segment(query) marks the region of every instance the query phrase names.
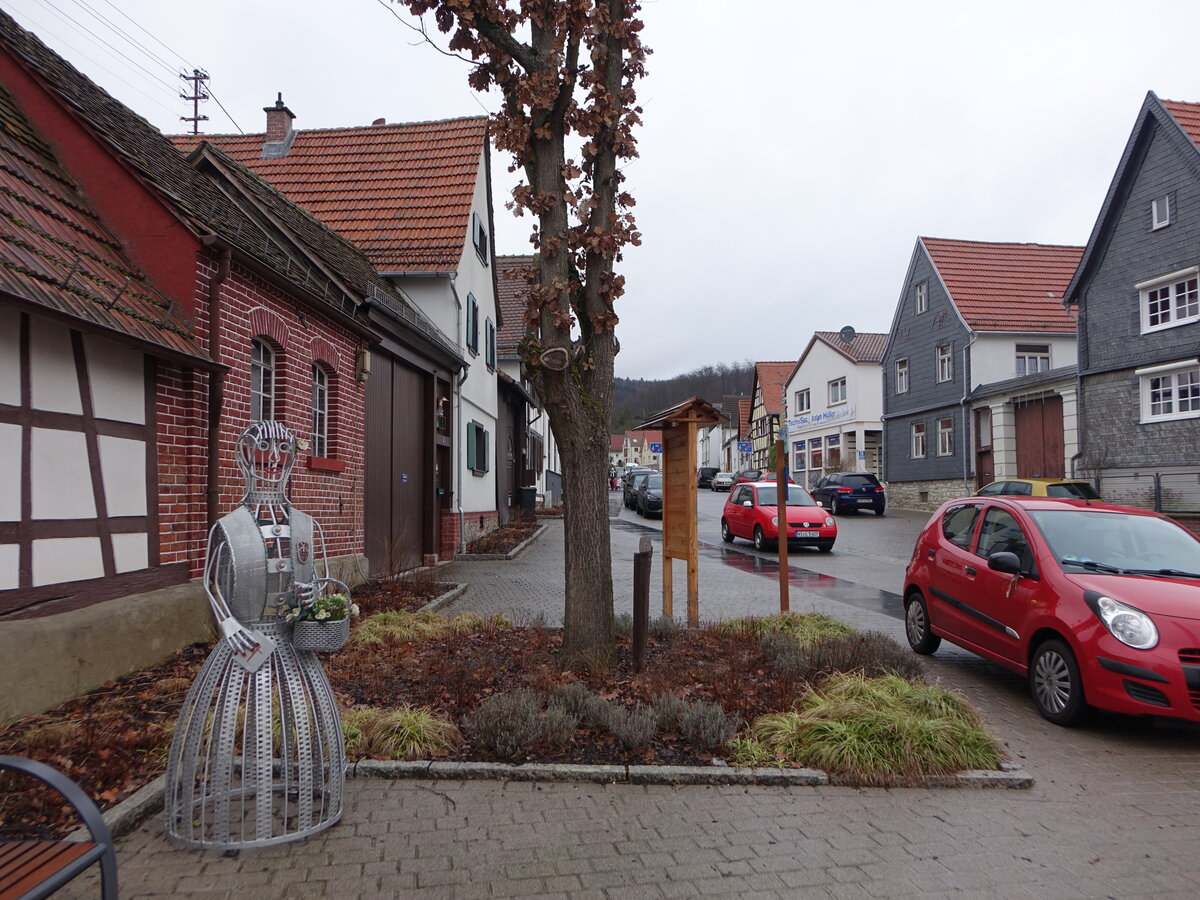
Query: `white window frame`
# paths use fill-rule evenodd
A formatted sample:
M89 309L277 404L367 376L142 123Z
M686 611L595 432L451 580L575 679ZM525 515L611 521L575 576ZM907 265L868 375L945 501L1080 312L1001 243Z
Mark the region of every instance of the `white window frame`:
M490 470L489 433L483 423L471 419L467 424L466 444L467 454L467 465L474 475L481 476Z
M895 361L895 394L901 394L907 393L909 389L909 360L906 358Z
M253 338L252 342L250 364L250 421L271 420L275 418L276 395L276 354L272 345L262 338Z
M910 458L915 459L925 458L927 453L926 436L926 426L924 422L915 422L910 424Z
M490 248L487 229L483 222L482 217L476 212L472 212L472 241L479 259L484 266L488 266L490 258Z
M937 346L936 353L936 381L940 383L950 382L953 378L953 347L949 344Z
M329 412L329 374L321 365L314 363L312 369L311 422L311 455L320 458L329 458L328 430Z
M811 408L811 396L809 387L795 392L795 403L796 407L793 413L798 414L807 413Z
M1136 288L1139 292L1139 304L1142 335L1200 321L1200 266L1194 266L1136 284Z
M1171 194L1169 193L1156 198L1151 201L1152 230L1157 230L1169 225L1171 221L1172 205Z
M842 377L828 382L828 406L844 405L847 401L846 377Z
M954 421L952 417L937 419L937 456L952 456L954 451L953 430L953 423Z
M1141 424L1200 418L1200 359L1191 359L1168 364L1138 369L1135 373L1139 376Z
M922 281L915 286L914 310L914 314L919 315L925 313L928 309L928 281Z
M1050 345L1016 344L1015 373L1018 377L1035 374L1051 369L1051 349ZM1036 363L1034 368L1030 369L1030 360Z

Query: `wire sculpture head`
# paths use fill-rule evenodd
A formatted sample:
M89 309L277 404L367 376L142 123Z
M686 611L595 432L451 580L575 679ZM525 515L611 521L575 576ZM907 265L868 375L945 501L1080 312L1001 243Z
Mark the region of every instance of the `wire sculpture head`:
M235 459L246 483L245 502L286 502L286 486L295 461L296 441L293 433L280 422L267 420L251 422L236 439L234 450Z

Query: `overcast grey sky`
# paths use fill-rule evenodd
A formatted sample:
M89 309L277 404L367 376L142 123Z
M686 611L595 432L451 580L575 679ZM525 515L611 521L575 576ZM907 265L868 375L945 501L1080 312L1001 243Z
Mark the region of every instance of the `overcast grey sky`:
M1066 244L1085 243L1147 89L1165 99L1200 101L1200 74L1188 41L1200 30L1200 4L1194 0L945 2L853 2L654 0L644 5L645 41L655 51L638 95L645 112L639 158L625 169L645 243L625 256L618 376L664 378L708 364L746 360L795 360L814 330L887 331L916 236ZM365 125L376 119L415 121L477 114L497 107L498 95L477 95L466 86L467 65L438 54L395 18L410 20L400 7L373 0L214 0L202 4L141 0L0 0L24 26L165 132L183 131L180 68L204 67L217 102L205 103L207 133L263 131L265 107L281 92L301 128ZM493 160L497 253L528 253L529 218L515 220L502 205L515 180L499 155ZM159 56L151 58L93 16L94 10Z

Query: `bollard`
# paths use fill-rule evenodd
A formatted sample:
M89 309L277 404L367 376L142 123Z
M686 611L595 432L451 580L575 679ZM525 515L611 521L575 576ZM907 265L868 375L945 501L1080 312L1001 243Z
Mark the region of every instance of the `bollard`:
M633 633L632 631L634 671L639 672L644 670L648 627L649 593L652 556L651 538L643 536L640 540L639 549L634 558Z

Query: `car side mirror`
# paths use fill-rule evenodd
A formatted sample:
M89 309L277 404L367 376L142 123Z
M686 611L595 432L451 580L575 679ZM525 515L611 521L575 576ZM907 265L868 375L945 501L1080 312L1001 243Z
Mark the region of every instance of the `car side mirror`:
M742 502L742 506L749 508L753 507L753 502L750 500L746 500Z
M988 557L988 568L1006 574L1016 575L1021 573L1021 563L1019 558L1016 554L1009 551L999 551L992 554Z

